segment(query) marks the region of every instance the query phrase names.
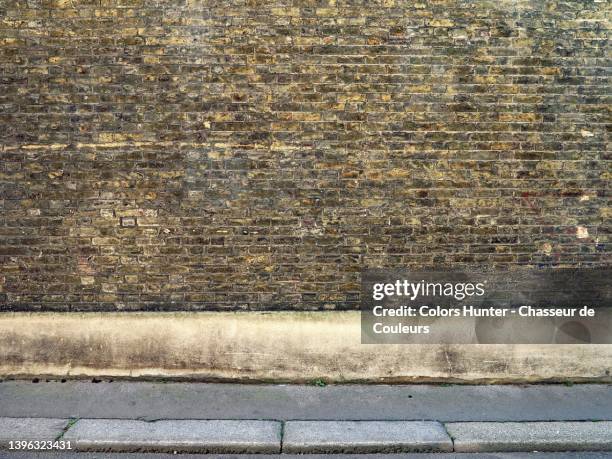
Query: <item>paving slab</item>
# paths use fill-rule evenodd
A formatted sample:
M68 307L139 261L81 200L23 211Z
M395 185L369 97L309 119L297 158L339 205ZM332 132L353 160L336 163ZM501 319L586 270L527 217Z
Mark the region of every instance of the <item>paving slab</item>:
M52 441L58 438L62 434L65 427L68 423L68 419L46 418L18 418L0 417L0 448L8 448L10 444L9 442L22 440L31 441Z
M441 423L429 421L287 421L284 426L283 445L282 452L289 453L383 453L387 452L452 451L452 442Z
M528 451L612 451L612 422L527 422L523 423L507 422L502 423L480 422L468 422L466 423L446 423L445 427L454 440L454 447L456 452L487 452Z
M76 451L112 451L135 452L145 451L164 452L240 453L280 453L281 435L281 423L272 421L255 421L249 420L231 421L225 420L211 421L181 420L149 422L134 420L96 419L80 420L65 433L63 440L71 441Z
M91 382L70 380L64 383L56 382L5 381L0 383L0 416L21 417L60 417L138 419L257 419L280 420L436 420L444 422L475 421L547 421L612 420L612 385L598 384L511 386L458 385L445 387L437 385L337 385L322 387L299 385L254 385L234 384L127 382Z

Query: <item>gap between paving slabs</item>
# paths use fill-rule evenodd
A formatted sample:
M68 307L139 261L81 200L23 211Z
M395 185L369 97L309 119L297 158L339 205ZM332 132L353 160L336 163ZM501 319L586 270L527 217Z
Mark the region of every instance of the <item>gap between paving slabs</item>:
M79 418L69 418L61 433L60 433L56 439L56 441L62 440L67 431L74 425L78 422Z

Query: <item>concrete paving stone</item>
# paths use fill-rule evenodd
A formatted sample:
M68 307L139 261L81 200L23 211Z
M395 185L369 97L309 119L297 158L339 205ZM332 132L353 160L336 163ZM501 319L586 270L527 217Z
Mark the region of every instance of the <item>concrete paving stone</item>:
M0 448L7 448L10 446L9 442L22 440L33 441L53 441L59 437L68 423L68 419L44 418L18 418L0 417Z
M453 439L455 451L460 452L495 452L518 451L612 451L612 422L603 421L601 422L525 422L521 423L511 422L482 422L448 423L444 425Z
M280 453L281 435L281 423L273 421L233 420L167 420L152 422L133 420L87 419L80 420L68 430L62 439L70 440L77 451L107 451L140 452L144 451L167 452L234 453Z
M452 442L441 423L428 421L287 421L284 426L283 445L283 453L378 453L393 452L452 451Z

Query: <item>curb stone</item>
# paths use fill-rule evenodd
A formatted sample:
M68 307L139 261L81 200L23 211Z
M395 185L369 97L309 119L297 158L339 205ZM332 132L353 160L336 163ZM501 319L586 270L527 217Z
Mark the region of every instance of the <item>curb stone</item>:
M449 452L453 451L452 441L440 422L429 421L287 421L284 428L283 447L283 453L374 453L397 452Z
M0 448L8 448L10 441L18 441L22 440L29 441L54 441L63 433L64 429L69 421L68 419L48 418L18 418L0 417Z
M281 423L274 421L233 420L166 420L151 422L134 420L92 419L80 420L66 432L63 439L72 442L76 451L156 452L242 453L279 453L281 442Z
M20 418L0 417L0 449L7 449L11 440L52 441L63 435L62 440L70 442L76 451L111 451L119 453L140 452L185 452L223 454L257 453L284 454L332 453L341 454L433 452L480 453L529 453L533 451L557 453L568 451L581 452L612 451L612 421L560 422L473 422L440 423L433 421L285 421L284 426L277 421L237 420L166 420L151 422L139 420L83 419L68 428L69 419L49 418Z
M507 452L548 451L552 452L573 451L612 451L612 421L595 422L478 422L446 423L445 427L453 439L455 452Z

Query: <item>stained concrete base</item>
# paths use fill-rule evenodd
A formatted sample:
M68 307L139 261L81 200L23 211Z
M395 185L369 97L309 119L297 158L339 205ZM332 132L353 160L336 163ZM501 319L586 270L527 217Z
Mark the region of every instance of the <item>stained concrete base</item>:
M0 313L0 377L51 375L61 377L169 377L211 380L306 382L318 378L333 382L393 382L436 381L445 382L612 381L612 345L361 345L360 312L186 313Z

